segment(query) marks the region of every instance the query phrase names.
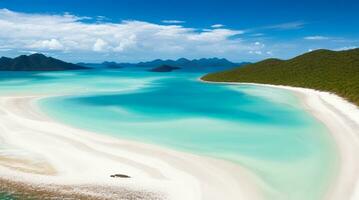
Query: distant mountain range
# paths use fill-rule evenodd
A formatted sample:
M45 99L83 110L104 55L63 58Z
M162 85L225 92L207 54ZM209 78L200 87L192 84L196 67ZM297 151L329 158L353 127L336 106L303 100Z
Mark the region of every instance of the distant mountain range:
M341 96L358 105L359 105L359 48L350 50L343 51L317 50L301 55L289 60L269 59L256 63L247 65L243 67L209 74L201 78L206 81L233 82L246 82L292 86L309 88L336 93Z
M164 60L158 59L151 61L147 62L131 63L118 63L114 62L94 63L78 63L78 65L95 68L108 68L115 67L119 68L126 67L131 67L152 68L156 68L164 65L181 68L181 71L216 71L226 69L243 65L248 63L245 62L241 63L235 63L231 62L226 59L222 58L223 59L215 58L206 58L190 60L185 58L181 58L176 60Z
M91 68L95 69L108 68L113 69L118 68L116 69L122 68L127 66L120 63L112 62L104 61L106 62L98 63L87 63L81 62L76 64L78 65Z
M234 63L222 58L223 59L215 58L206 58L190 60L188 59L182 58L175 60L165 60L157 59L149 62L129 63L104 62L102 63L82 63L74 64L63 61L37 53L38 54L26 55L22 55L15 58L1 57L0 60L0 71L56 71L69 70L92 69L117 69L122 68L137 69L156 72L169 72L175 70L191 72L212 72L224 70L244 65L249 63Z
M0 71L54 71L71 70L90 69L87 67L69 63L50 57L48 57L42 54L33 54L28 56L26 55L22 55L15 58L1 57L0 60Z

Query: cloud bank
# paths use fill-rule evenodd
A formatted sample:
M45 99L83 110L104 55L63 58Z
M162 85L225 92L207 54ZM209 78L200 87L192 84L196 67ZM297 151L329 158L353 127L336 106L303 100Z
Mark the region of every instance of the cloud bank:
M243 34L243 30L233 30L224 28L219 25L215 25L216 29L200 29L185 27L179 24L179 21L165 21L176 24L158 24L141 21L131 20L123 21L115 23L97 21L96 23L90 23L85 21L89 18L72 15L67 13L61 15L39 14L31 14L16 12L6 9L0 9L0 50L9 49L24 52L24 51L51 52L58 54L64 53L81 56L93 57L93 55L113 57L120 57L125 60L161 58L180 57L209 57L216 56L225 57L230 54L237 54L252 51L259 51L260 46L245 42L239 37Z
M185 23L185 21L179 20L162 20L162 23L171 24L180 24Z
M75 62L81 61L90 62L101 62L105 60L129 62L145 61L155 59L174 59L182 57L190 58L213 57L224 57L234 61L255 61L270 57L288 58L305 52L309 49L316 49L320 48L337 49L350 46L359 46L359 41L341 40L334 40L330 37L321 36L316 34L283 40L269 36L270 32L279 31L287 32L302 29L306 23L299 21L243 30L233 29L228 28L222 24L214 24L209 27L201 27L197 28L185 26L185 22L177 20L163 20L160 24L135 20L129 20L114 22L104 16L86 17L73 15L69 13L57 14L38 14L17 12L6 9L0 9L0 48L1 56L9 56L13 57L28 52L39 52L65 60Z
M225 26L222 24L215 24L210 27L215 28L221 28Z

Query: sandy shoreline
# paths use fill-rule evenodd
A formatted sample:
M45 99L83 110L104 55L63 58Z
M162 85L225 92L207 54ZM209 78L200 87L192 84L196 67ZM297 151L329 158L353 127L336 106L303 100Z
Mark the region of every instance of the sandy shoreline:
M245 84L250 85L254 85L277 88L293 91L301 100L306 109L310 113L326 125L330 132L338 150L339 156L339 167L335 182L331 184L331 187L325 199L332 200L355 200L359 199L359 119L359 108L353 104L334 94L328 92L324 92L311 89L264 84L229 82L211 82L200 80L204 82L214 84L236 84L241 85Z
M237 165L228 162L175 151L152 145L123 140L93 133L64 125L53 120L40 112L35 105L36 101L47 96L0 96L0 144L5 148L0 150L0 186L8 186L19 185L20 190L28 185L36 185L42 193L50 196L56 194L83 197L87 199L109 199L113 198L134 199L144 197L148 199L172 199L184 200L199 199L212 200L223 199L224 195L226 200L237 199L251 200L262 199L262 194L256 184L261 184L254 175ZM340 164L336 181L332 185L326 199L333 200L359 199L359 156L359 141L358 137L359 123L359 111L357 107L334 95L309 89L278 86L264 85L293 91L301 98L306 109L325 124L331 132L336 143L340 157ZM111 174L125 174L131 176L131 179L111 178ZM228 84L243 84L241 83L224 83Z
M71 195L71 192L88 199L92 199L111 197L117 199L137 199L132 196L147 199L156 199L193 200L197 199L214 200L222 199L224 194L226 200L243 199L260 199L261 193L253 182L256 178L250 173L236 164L220 160L193 155L146 144L119 139L93 133L67 126L53 120L41 113L36 106L36 101L47 96L0 96L0 148L0 176L0 184L3 188L19 185L20 190L28 184L40 188L41 193L51 195L56 192L61 196ZM109 177L114 174L124 174L132 177L127 179ZM36 193L36 189L28 192ZM72 188L70 191L65 188Z

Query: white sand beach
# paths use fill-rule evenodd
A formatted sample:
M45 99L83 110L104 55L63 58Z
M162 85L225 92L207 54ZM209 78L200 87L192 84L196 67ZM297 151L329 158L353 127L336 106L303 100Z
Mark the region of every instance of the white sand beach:
M308 111L327 126L337 146L339 157L339 167L336 179L328 193L326 199L332 200L359 199L359 118L359 108L338 96L327 92L323 92L310 89L289 87L287 86L271 86L271 87L281 88L293 91L301 98L307 110Z
M123 198L124 193L141 193L151 199L169 199L188 200L195 199L216 200L225 198L226 200L237 199L246 199L253 200L262 198L261 192L257 187L260 181L248 171L235 164L228 162L175 151L152 145L114 138L70 127L53 120L41 113L36 106L35 101L48 96L0 96L0 144L6 148L1 150L0 159L0 177L4 179L31 185L36 185L58 191L65 190L67 185L77 189L69 191L104 198ZM324 123L330 130L338 148L340 159L338 175L330 190L326 199L334 200L359 199L359 135L359 109L336 95L309 89L266 85L270 87L277 87L293 91L302 99L306 109ZM132 178L110 178L115 174L123 174Z
M261 194L256 189L256 183L251 182L256 179L249 172L237 165L224 161L179 152L152 145L118 139L70 127L57 122L44 115L37 109L35 101L46 96L0 96L0 142L2 147L0 155L0 177L4 180L26 184L32 187L36 185L56 192L86 194L86 196L113 199L137 199L129 196L135 192L136 197L147 197L144 199L153 199L196 200L200 199L213 200L224 199L260 199ZM111 178L115 174L123 174L132 178Z
M336 144L339 155L339 167L335 182L331 183L331 189L329 190L325 199L332 200L355 200L359 199L359 119L359 108L355 105L336 95L328 92L319 91L311 89L294 87L251 83L225 82L209 82L200 80L204 82L214 84L236 84L241 85L246 84L278 88L292 91L300 98L306 110L327 126Z

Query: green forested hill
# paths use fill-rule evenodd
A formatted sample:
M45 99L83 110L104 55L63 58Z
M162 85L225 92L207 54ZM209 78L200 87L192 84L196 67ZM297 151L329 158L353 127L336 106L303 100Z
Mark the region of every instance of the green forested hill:
M27 55L22 55L12 59L13 58L1 57L0 60L0 71L53 71L72 70L89 69L89 68L69 63L50 57L44 56L46 55L35 53L37 54Z
M351 49L353 50L340 51L318 50L304 54L289 60L269 59L242 67L216 73L208 74L202 77L202 80L208 81L227 82L248 82L292 86L309 88L332 92L341 96L358 105L359 105L359 49Z

